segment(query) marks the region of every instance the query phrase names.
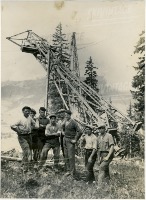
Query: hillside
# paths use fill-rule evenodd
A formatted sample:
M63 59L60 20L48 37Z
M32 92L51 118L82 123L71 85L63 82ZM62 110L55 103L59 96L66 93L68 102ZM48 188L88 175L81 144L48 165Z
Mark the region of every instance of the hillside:
M21 110L23 106L27 105L31 107L32 107L38 111L38 110L40 106L44 106L45 102L46 86L46 80L47 79L44 78L40 79L33 80L19 81L12 81L2 82L1 87L1 94L2 100L1 98L2 110L2 132L10 132L9 125L12 123L21 115ZM111 88L110 86L107 86L106 81L102 78L104 77L98 77L99 81L100 95L101 93L103 97L109 101L110 97L112 99L113 105L114 105L119 109L125 112L129 104L129 100L131 97L130 92L120 92L116 89ZM83 76L81 80L84 80Z

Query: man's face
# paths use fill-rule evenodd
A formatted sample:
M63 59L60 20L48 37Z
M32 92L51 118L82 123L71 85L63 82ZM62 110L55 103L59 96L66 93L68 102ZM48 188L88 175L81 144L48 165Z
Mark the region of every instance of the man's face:
M56 117L51 117L50 120L51 124L54 124L52 125L56 124Z
M33 119L35 117L35 113L34 112L30 112L30 115Z
M60 119L61 118L64 118L65 117L65 113L63 112L59 114Z
M71 119L71 115L67 113L65 113L65 117L67 120Z
M85 134L91 135L92 134L92 130L90 128L86 128L85 130Z
M39 110L39 113L41 117L45 117L45 111Z
M29 116L30 112L30 110L29 109L25 109L24 108L23 113L26 118Z
M105 132L105 127L101 127L98 129L101 134L104 134Z

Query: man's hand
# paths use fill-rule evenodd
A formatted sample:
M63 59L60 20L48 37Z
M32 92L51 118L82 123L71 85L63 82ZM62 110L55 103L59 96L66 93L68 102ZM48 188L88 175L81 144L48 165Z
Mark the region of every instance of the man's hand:
M71 140L71 143L74 144L78 141L75 140Z
M107 156L103 158L103 161L108 161L109 159L109 157Z
M46 131L45 130L45 135L48 136L50 136L50 133Z
M47 127L44 125L40 124L40 127Z
M58 132L54 135L59 136L60 136L60 132Z
M92 162L92 157L89 157L88 160L88 162Z
M62 133L63 137L65 134L63 130Z
M100 165L100 160L97 160L97 165Z

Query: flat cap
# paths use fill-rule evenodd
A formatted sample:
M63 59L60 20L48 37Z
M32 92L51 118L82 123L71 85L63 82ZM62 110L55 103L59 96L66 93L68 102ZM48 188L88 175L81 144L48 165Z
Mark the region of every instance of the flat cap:
M98 129L102 127L106 127L105 123L101 123L98 125Z
M56 118L57 117L55 113L53 113L49 115L49 118L55 117Z
M36 113L36 111L32 108L31 109L31 113L32 111L35 115Z

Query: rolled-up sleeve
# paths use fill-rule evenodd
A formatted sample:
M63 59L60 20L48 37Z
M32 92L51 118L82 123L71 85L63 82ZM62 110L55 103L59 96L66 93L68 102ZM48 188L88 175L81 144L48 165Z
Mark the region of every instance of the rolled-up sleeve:
M109 147L112 145L114 145L114 140L112 135L110 133L109 136Z
M96 149L97 151L98 147L98 141L96 137L93 141L93 149Z

